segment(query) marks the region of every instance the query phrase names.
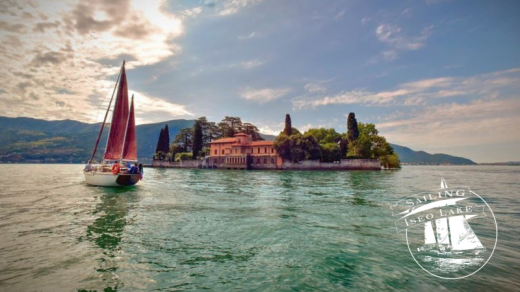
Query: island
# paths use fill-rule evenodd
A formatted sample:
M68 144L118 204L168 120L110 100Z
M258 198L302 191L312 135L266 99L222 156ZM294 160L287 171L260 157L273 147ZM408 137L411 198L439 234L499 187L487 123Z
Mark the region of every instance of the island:
M383 136L380 136L374 124L358 123L354 113L349 113L347 120L347 133L339 133L333 128L327 129L323 128L309 129L302 134L299 130L293 127L290 115L286 114L284 130L272 140L266 140L259 132L258 128L250 123L243 123L239 117L226 117L219 123L210 122L204 117L197 119L192 127L183 129L176 135L173 142L169 143L169 133L167 124L160 132L155 154L151 166L155 167L176 168L232 169L253 170L375 170L400 168L400 162L397 154Z

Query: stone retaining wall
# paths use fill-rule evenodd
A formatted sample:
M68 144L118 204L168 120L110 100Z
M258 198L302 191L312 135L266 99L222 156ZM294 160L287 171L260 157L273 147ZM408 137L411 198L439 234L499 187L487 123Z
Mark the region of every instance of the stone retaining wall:
M201 168L202 166L202 161L196 160L188 160L177 162L173 162L161 160L154 160L153 159L151 167L166 168Z
M380 170L381 168L380 162L376 159L343 159L339 163L321 162L318 160L306 160L299 163L283 162L281 166L275 164L259 165L250 164L250 169L257 170L266 169L277 170L275 169L284 170ZM151 166L161 168L205 168L206 166L203 161L197 160L189 160L177 162L173 162L158 160L154 160ZM216 168L226 169L230 167L216 165ZM212 168L210 164L208 168Z
M345 159L337 163L325 162L321 162L318 160L306 160L299 163L294 163L285 161L282 165L282 169L293 170L381 170L381 166L379 160L375 159Z

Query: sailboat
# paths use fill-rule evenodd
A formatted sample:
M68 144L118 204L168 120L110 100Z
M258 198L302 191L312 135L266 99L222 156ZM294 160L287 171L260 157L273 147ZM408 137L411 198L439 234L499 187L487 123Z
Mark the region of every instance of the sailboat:
M142 167L136 167L137 163L137 146L135 126L134 101L134 96L132 96L130 106L128 100L128 87L125 69L125 62L123 62L106 112L91 156L83 172L85 178L85 182L90 185L115 187L120 186L129 186L134 185L142 179ZM117 92L104 154L103 159L101 164L92 164L97 151L101 136L106 125L111 106L114 99L114 95L117 87Z
M424 246L417 249L420 251L429 251L437 254L448 255L455 255L459 254L472 253L476 255L486 250L467 221L478 215L459 215L446 218L441 218L425 223L424 236ZM447 189L448 187L445 180L441 178L441 189Z

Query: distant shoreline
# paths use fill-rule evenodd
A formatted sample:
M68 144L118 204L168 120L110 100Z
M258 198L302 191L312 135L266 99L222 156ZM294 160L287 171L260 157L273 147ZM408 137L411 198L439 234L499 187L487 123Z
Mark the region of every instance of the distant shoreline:
M502 163L488 163L466 164L431 164L401 163L401 166L449 166L447 167L454 166L476 166L474 167L483 166L520 166L520 163ZM80 163L74 162L76 163L54 162L0 162L0 165L84 165L87 163ZM161 167L156 167L151 165L147 163L143 163L143 166L149 168L161 168ZM167 167L162 167L163 168Z

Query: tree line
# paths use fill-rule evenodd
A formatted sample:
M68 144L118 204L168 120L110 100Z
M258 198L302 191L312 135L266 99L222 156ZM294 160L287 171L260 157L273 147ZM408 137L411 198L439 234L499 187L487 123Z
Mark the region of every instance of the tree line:
M326 129L324 128L310 129L302 133L292 126L290 115L286 114L284 130L275 138L274 147L280 156L284 159L294 162L298 162L304 160L319 160L323 162L334 162L344 159L379 159L384 166L394 168L400 167L400 163L397 155L391 146L382 135L380 136L374 124L368 123L358 123L354 113L349 113L347 120L347 133L338 133L334 128Z
M240 117L226 116L221 122L217 123L208 121L206 117L202 117L196 120L192 128L181 129L172 142L169 141L169 132L167 124L160 132L154 157L156 159L175 161L201 158L209 154L210 142L217 139L229 137L233 137L237 133L245 133L251 136L253 141L257 141L264 140L261 136L257 127L251 123L243 122Z

